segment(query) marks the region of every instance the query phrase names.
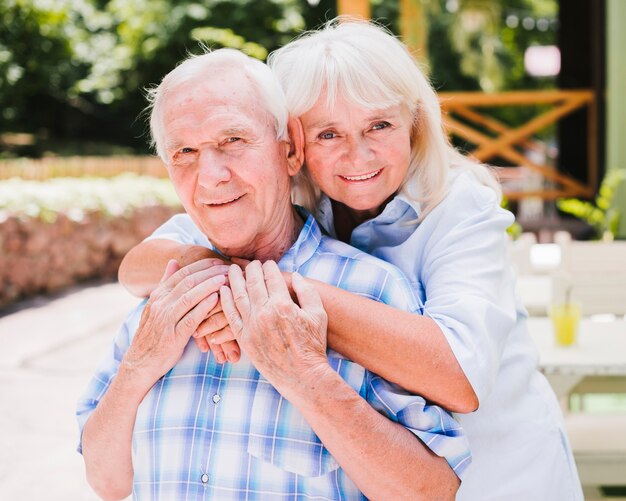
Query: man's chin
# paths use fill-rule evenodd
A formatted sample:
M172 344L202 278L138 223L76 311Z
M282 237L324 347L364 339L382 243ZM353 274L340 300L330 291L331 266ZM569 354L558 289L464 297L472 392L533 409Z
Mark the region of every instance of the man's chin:
M254 238L246 238L245 230L239 221L237 225L222 226L217 230L208 228L204 231L212 245L223 254L230 257L240 257L245 258L250 252L250 248L251 242L254 242Z

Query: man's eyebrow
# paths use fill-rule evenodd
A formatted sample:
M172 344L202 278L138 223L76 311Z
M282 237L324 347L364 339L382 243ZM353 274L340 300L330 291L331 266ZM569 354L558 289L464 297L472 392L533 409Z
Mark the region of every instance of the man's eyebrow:
M235 136L248 134L250 133L250 129L248 127L236 125L234 126L230 126L224 129L220 130L220 135Z
M185 143L177 140L166 140L165 143L165 150L168 151L176 151L181 148L185 145Z

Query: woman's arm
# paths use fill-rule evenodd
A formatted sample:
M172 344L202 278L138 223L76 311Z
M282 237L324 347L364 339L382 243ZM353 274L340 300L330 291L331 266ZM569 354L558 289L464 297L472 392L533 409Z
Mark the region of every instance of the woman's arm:
M131 293L140 297L147 297L158 285L167 264L171 259L176 260L181 268L187 265L205 258L215 258L221 261L226 261L223 257L208 248L196 245L186 245L167 239L154 239L139 243L128 252L121 263L118 273L118 281Z
M424 427L415 434L435 432L458 425L439 408L430 419L426 416L423 398L411 396L411 402L395 407L399 395L388 395L384 387L370 384L377 397L368 396L367 401L350 387L329 364L326 352L326 333L327 317L321 301L314 288L300 276L293 274L293 301L275 262L263 263L253 262L246 269L246 278L238 267L232 267L229 273L230 289L223 287L220 291L221 303L232 329L243 350L254 365L284 398L295 406L344 470L366 496L373 499L453 500L460 481L446 461L453 458L455 448L464 458L469 459L468 445L464 437L438 437L426 446L411 433L412 427L409 423L419 423ZM398 423L391 420L372 401L376 399ZM414 415L404 423L402 418L410 414Z
M388 380L453 412L471 412L478 408L478 399L460 366L442 331L431 318L399 310L385 304L364 298L316 280L314 284L320 294L329 319L328 343L330 347Z
M455 357L442 331L431 318L398 310L390 306L361 297L321 282L315 282L329 317L328 343L330 347L388 380L424 397L453 412L470 412L478 408L478 399ZM169 259L176 259L182 266L200 259L217 256L205 247L181 244L167 239L155 239L140 243L127 254L120 267L119 280L132 293L138 295L148 295L158 284Z

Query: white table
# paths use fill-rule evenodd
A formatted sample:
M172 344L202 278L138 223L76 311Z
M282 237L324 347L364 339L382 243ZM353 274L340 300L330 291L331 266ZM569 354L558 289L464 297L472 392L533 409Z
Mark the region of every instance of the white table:
M623 318L610 321L597 321L590 318L583 318L580 324L577 344L565 348L556 345L554 332L550 317L529 317L528 322L529 331L540 352L540 368L550 381L555 391L559 397L569 394L571 390L585 378L598 378L602 377L621 378L626 378L626 322Z

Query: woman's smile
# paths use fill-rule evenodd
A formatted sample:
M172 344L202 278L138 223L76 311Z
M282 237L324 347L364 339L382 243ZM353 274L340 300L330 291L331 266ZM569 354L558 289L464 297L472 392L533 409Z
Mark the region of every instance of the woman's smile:
M340 175L339 177L346 181L352 183L362 183L373 179L379 176L379 174L385 169L378 169L378 170L363 174L357 175Z

